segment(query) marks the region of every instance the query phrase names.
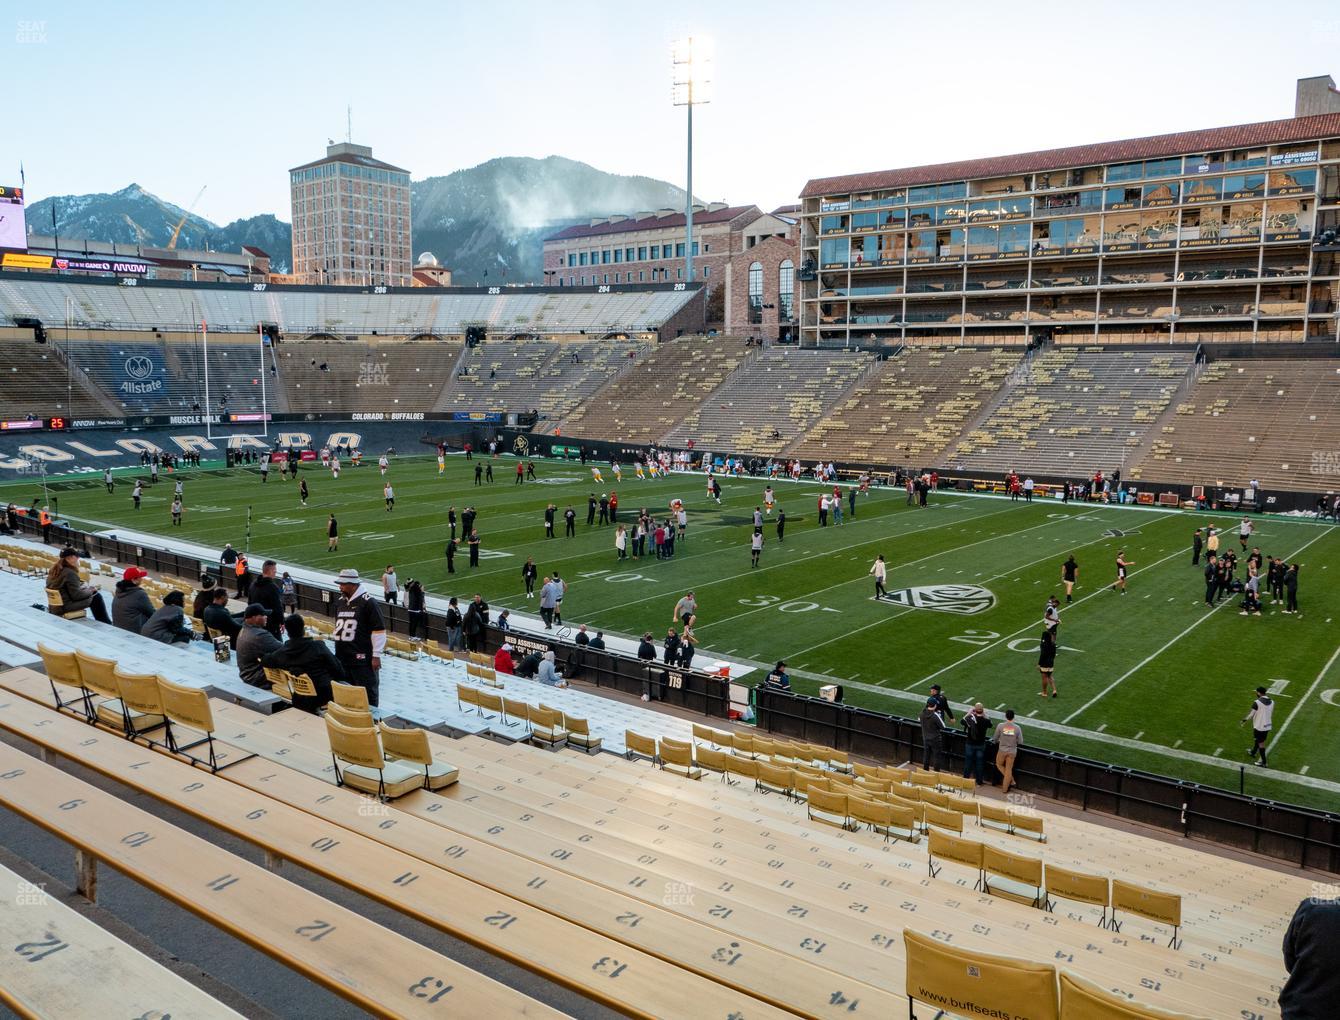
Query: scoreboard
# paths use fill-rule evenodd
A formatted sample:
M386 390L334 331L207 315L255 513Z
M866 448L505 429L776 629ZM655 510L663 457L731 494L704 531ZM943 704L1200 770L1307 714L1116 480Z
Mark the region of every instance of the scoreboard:
M0 186L0 248L27 252L27 235L25 215L23 189L9 186Z
M62 416L43 418L30 417L22 419L0 420L0 433L9 432L50 430L55 431L64 431L68 429L68 419Z

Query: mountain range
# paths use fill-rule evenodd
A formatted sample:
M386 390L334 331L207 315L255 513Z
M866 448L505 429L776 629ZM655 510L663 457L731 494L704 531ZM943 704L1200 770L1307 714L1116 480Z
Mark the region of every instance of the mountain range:
M682 208L685 192L672 184L646 177L616 175L564 157L503 157L443 176L431 177L411 183L411 223L413 256L429 250L452 271L456 284L542 282L542 238L566 226L598 216L664 208ZM60 236L74 243L84 238L130 246L166 246L178 222L182 222L177 248L236 252L246 244L270 253L275 271L288 271L291 255L291 225L268 213L217 225L133 184L113 193L60 196L35 202L27 210L28 229L35 233L51 233L53 205Z

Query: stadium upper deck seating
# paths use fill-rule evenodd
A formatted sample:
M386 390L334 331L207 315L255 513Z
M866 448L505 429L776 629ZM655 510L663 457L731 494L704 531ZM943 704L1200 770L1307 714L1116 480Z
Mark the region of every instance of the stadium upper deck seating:
M944 459L954 468L1003 472L1015 469L1083 477L1097 467L1107 471L1123 465L1125 451L1134 450L1188 378L1194 356L1190 351L1155 353L1144 351L1108 352L1067 348L1044 351L1030 362L1025 380L1007 386L989 413L948 451Z
M275 350L279 384L289 411L302 413L377 410L431 411L448 388L452 370L464 346L460 342L432 340L409 342L363 338L358 342L331 340L280 344Z
M564 435L647 443L656 443L750 357L751 352L738 337L687 337L659 345L630 371L595 392L563 421L561 428Z
M1268 361L1246 359L1210 363L1177 402L1134 465L1130 478L1243 488L1253 478L1266 489L1335 489L1323 476L1309 476L1316 452L1336 449L1337 411L1340 406L1340 362L1335 359Z
M777 455L825 415L827 409L858 380L875 367L875 359L870 354L803 350L772 350L748 361L694 410L682 416L680 423L663 438L670 445L683 445L692 440L699 449L719 449L766 456Z
M457 374L448 382L434 410L538 410L545 420L556 421L578 406L580 402L646 353L648 347L641 343L611 340L570 341L560 342L531 338L517 338L509 340L486 340L478 346L467 350L457 363Z
M29 413L39 417L56 415L77 416L107 416L121 413L120 405L106 397L84 369L68 363L61 349L56 344L38 345L30 339L0 340L0 405L4 410L0 417L15 417Z
M615 290L605 294L584 291L546 292L528 287L502 287L497 295L425 288L421 292L384 294L348 289L308 290L155 286L151 281L129 287L55 277L0 278L0 323L8 324L16 317L33 317L49 325L67 322L67 300L74 326L122 330L195 331L204 320L212 333L237 332L254 333L259 323L274 324L286 336L303 337L311 334L412 336L421 333L461 335L469 325L482 325L492 332L536 332L568 334L653 331L680 311L696 294L696 290Z
M262 359L261 347L254 337L248 344L229 340L210 340L207 360L203 343L197 338L147 338L140 334L125 339L71 340L62 344L74 366L85 374L88 380L110 395L124 414L167 413L188 411L196 404L217 411L225 399L228 411L259 410L262 405L262 388L264 384L266 407L275 412L287 410L281 388L275 385L275 378L268 373L269 358ZM208 400L206 396L205 368L208 364Z
M831 409L785 453L799 458L916 465L939 464L939 456L992 397L1019 362L1019 353L996 349L910 348L881 364L879 371L856 386L847 398Z

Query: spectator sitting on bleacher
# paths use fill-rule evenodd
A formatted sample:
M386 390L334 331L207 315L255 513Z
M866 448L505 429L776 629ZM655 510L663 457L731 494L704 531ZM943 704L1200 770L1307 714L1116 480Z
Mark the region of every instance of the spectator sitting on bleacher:
M606 646L603 637L603 631L597 631L595 636L591 638L588 647L592 650L605 650Z
M213 634L227 636L231 648L235 649L242 626L237 617L227 611L228 592L226 588L220 587L211 591L211 602L204 610L202 617L203 623Z
M264 675L262 658L281 647L280 641L265 628L268 617L266 606L251 602L243 612L243 626L236 642L237 662L239 675L243 682L251 686L269 690L270 686Z
M511 643L504 643L495 654L494 661L494 667L496 672L500 673L515 674L515 665L511 653L513 649Z
M539 665L537 679L545 684L562 688L566 688L568 684L563 678L563 674L556 669L554 651L546 651L543 658Z
M204 609L212 603L216 585L210 574L202 573L200 579L200 585L193 598L191 615L193 619L203 620Z
M331 682L343 682L346 676L343 666L322 640L305 636L305 620L295 613L287 618L283 625L289 640L277 649L263 656L261 665L285 670L294 674L305 674L311 679L317 692L315 696L293 695L293 707L315 713L332 700Z
M141 635L166 644L189 643L193 637L193 631L184 615L184 596L182 592L175 590L165 594L162 606L151 616L140 631Z
M112 600L111 620L115 627L140 635L143 628L155 612L150 598L140 585L140 581L147 576L147 572L137 566L130 566L125 569L122 580L117 582Z
M72 548L66 547L49 570L44 586L59 593L59 605L49 607L49 611L56 615L61 615L89 609L97 621L111 623L102 595L94 586L83 583L78 574L78 553Z
M537 674L543 659L538 651L533 651L528 654L518 663L513 671L513 675L524 678L534 678Z

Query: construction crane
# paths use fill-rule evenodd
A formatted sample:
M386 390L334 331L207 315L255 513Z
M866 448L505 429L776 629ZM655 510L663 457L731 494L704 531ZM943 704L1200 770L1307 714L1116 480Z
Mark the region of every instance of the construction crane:
M204 193L208 185L202 187L193 200L176 225L166 248L170 250L175 250L179 235L186 221Z

